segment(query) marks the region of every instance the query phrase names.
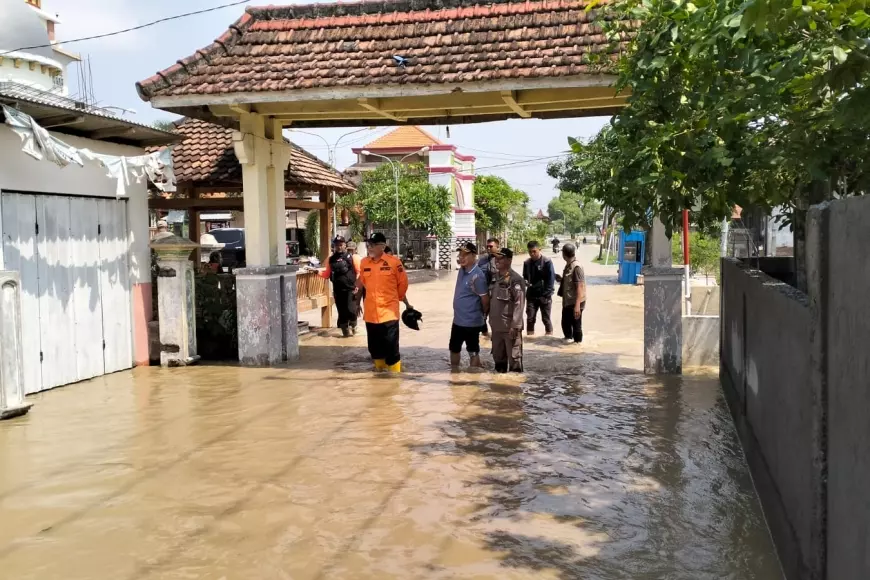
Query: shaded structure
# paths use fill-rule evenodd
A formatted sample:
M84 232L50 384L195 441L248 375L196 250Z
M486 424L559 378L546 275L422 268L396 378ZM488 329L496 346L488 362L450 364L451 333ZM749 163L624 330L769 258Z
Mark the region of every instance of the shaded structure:
M277 214L283 212L284 189L277 174L290 163L290 149L280 133L285 126L308 127L467 123L519 118L556 118L615 114L626 102L627 96L616 92L611 65L622 45L607 38L586 3L563 0L475 3L465 0L395 0L383 2L248 8L243 16L210 45L136 85L139 95L154 107L238 129L233 135L234 150L242 165L248 265L269 268L280 265L277 247L283 234L277 230ZM329 230L329 221L321 222L322 230Z
M172 196L153 192L149 200L149 208L156 210L184 210L188 212L189 233L192 241L199 242L201 233L200 212L219 211L244 211L243 186L243 168L234 151L233 130L196 119L187 118L176 123L175 131L184 137L183 141L172 149L178 192ZM354 185L339 173L300 147L289 143L290 162L285 172L283 210L317 211L320 215L320 236L319 245L321 253L328 253L330 240L329 224L334 206L335 197L355 190ZM314 274L304 273L297 275L299 311L320 307L322 311L322 322L326 327L331 323L328 284ZM285 213L280 211L280 220L283 225ZM282 225L281 234L285 232Z

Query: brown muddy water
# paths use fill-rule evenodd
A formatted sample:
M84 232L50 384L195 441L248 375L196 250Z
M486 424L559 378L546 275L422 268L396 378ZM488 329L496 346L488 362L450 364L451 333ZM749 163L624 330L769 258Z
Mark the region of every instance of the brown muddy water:
M446 339L452 284L449 280L411 287L411 301L424 312L427 331L403 335L406 373L398 377L369 373L363 336L346 341L318 335L305 342L302 363L291 368L261 369L209 366L167 370L144 367L37 396L30 416L0 424L0 578L46 580L109 579L467 579L779 579L780 570L746 467L715 378L651 379L639 372L639 289L600 284L589 290L598 312L588 314L587 341L582 350L542 338L528 342L526 376L447 371Z

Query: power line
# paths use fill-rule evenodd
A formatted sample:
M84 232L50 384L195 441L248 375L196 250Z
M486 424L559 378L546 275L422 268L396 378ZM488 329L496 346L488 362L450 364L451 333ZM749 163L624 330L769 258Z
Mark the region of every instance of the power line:
M238 0L238 1L210 8L177 15L163 18L144 24L129 28L112 32L86 37L63 41L59 44L70 44L85 41L99 39L118 35L147 28L162 23L192 16L211 12L248 3L252 0ZM0 53L0 55L40 48L51 48L55 45L50 44L37 45L17 48Z
M528 160L489 166L475 168L476 171L482 171L480 170L499 168L511 166L520 166L530 164L537 164L545 161L564 157L570 153L565 153L553 156L543 157Z

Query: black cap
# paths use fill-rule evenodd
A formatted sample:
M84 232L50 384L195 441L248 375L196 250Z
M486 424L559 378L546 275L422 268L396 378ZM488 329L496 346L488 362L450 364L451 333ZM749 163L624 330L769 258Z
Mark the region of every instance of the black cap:
M470 242L464 242L459 245L457 249L458 252L467 253L477 254L478 253L476 245Z
M340 236L336 236L333 241L334 244L346 243L346 239L342 236L338 235Z
M513 251L507 248L502 248L494 255L501 257L507 258L508 259L512 259L514 255Z
M386 244L387 240L384 234L379 232L374 232L367 241L367 243L372 244Z

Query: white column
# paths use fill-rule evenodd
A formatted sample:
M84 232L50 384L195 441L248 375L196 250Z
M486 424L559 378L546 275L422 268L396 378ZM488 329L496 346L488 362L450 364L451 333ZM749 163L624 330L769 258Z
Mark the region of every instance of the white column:
M668 268L672 266L672 253L671 242L666 233L665 226L658 217L655 217L652 225L651 240L651 266L657 268Z
M0 271L0 420L16 417L27 413L32 404L24 400L23 356L21 332L20 277L18 272L8 272Z
M271 265L286 265L285 253L286 233L285 210L285 172L289 164L291 148L288 144L284 143L282 131L283 127L280 121L273 119L265 119L265 137L270 140L270 159L267 171L268 207L269 219L269 242Z
M243 206L245 217L245 240L246 262L249 267L270 266L273 262L273 254L270 250L268 167L271 163L271 146L265 135L265 119L260 115L252 113L243 113L240 118L240 131L233 134L234 147L237 157L242 165L243 175Z

